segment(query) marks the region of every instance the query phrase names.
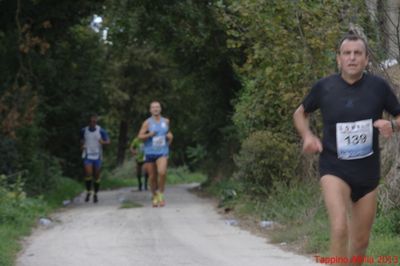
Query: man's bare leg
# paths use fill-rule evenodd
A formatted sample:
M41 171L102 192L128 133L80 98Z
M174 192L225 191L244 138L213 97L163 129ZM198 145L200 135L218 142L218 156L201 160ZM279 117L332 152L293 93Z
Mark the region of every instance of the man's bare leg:
M91 164L85 164L84 167L85 174L84 181L85 181L86 193L85 202L88 202L90 199L92 187L93 177L93 165Z
M376 213L377 205L377 188L371 192L367 194L352 205L352 209L351 218L349 226L350 239L349 248L349 257L358 256L364 258L368 246L370 234ZM356 263L356 262L351 265L362 265L362 263Z
M161 157L156 161L157 167L157 172L159 179L159 190L160 192L164 193L165 189L166 178L168 162L168 158L164 156L162 157Z
M348 242L349 238L348 217L350 205L350 188L341 178L331 175L326 175L322 177L320 182L323 192L324 199L328 214L330 223L330 256L344 258L348 256ZM340 265L348 265L346 264L337 264Z
M99 190L100 186L100 180L101 182L100 175L101 169L99 168L94 167L94 191L93 202L96 203L98 202L98 199L97 194Z
M154 207L158 206L157 195L158 186L157 177L157 173L156 164L154 163L145 163L144 165L145 169L148 174L150 185L151 190L153 199L152 200L153 207Z
M159 179L159 192L161 193L160 196L160 206L164 206L165 204L164 196L163 194L165 190L166 177L167 171L168 161L168 157L164 156L162 157L161 157L156 161L157 167L157 172Z

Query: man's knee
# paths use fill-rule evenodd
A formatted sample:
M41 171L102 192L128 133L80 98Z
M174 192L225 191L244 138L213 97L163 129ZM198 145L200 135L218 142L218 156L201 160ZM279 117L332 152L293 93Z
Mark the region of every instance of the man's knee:
M334 237L340 240L347 240L348 238L348 227L346 222L339 222L332 225L331 226L331 232Z
M93 175L93 171L92 168L86 167L84 169L86 177L87 176L89 176Z
M363 251L366 250L369 244L369 235L367 232L366 234L355 237L352 238L350 242L350 246L351 245L353 250Z

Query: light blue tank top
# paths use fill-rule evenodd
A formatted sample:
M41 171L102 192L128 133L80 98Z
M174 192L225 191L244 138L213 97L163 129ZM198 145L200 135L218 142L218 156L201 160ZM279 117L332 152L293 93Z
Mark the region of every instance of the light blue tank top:
M148 123L148 131L157 133L152 137L148 138L144 143L144 153L147 155L168 155L169 151L169 148L166 135L169 131L169 127L167 122L165 118L161 117L160 121L158 122L152 117L151 117L147 119Z

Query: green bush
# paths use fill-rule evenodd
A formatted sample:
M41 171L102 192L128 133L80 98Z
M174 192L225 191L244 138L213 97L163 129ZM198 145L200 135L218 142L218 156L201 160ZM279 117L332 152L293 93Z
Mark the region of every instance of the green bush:
M21 178L17 178L18 182L10 186L7 182L8 178L4 175L0 175L0 201L1 202L0 209L0 223L12 222L13 223L18 223L18 214L17 209L24 204L22 204L25 198L25 194L22 190L23 183L20 182Z
M43 196L44 201L50 206L48 207L54 208L59 207L65 200L69 200L73 199L77 195L78 195L84 190L84 186L76 181L70 178L64 177L59 177L54 180L54 184L51 190L48 190Z
M400 207L396 207L398 208L394 208L387 211L379 211L374 224L373 228L373 232L376 233L384 234L389 235L396 235L394 234L400 235Z
M219 202L218 207L223 207L228 208L236 206L241 202L247 203L247 201L242 197L246 196L245 191L245 185L243 181L232 179L223 178L213 182L206 182L202 184L202 186L206 192L215 197L218 198ZM250 204L253 206L255 204Z
M196 144L196 146L188 146L186 149L186 154L189 160L190 160L190 164L189 166L193 169L196 167L198 167L201 161L202 162L207 156L207 152L206 147L200 144Z
M55 185L42 196L35 198L27 197L23 190L24 184L21 175L14 175L15 182L11 184L7 181L11 178L4 175L0 175L0 261L0 265L10 266L15 264L16 255L20 248L20 238L28 234L39 217L46 217L49 212L53 209L60 206L64 200L71 199L78 194L82 190L82 186L74 180L57 176L54 180Z
M11 185L7 183L7 177L4 175L0 175L0 203L1 201L0 210L0 224L12 224L16 226L24 223L32 218L31 216L32 212L29 210L37 208L41 205L35 199L27 198L25 193L23 190L23 183L20 178L21 177L17 178L17 182Z
M235 158L235 162L238 170L235 172L234 177L251 184L251 189L255 192L267 193L274 180L288 181L296 176L296 170L299 164L299 159L298 150L296 145L288 142L284 137L279 134L268 132L270 131L256 131L243 141L240 152Z
M26 173L24 176L25 187L24 188L26 192L30 195L38 195L50 190L56 186L57 180L62 177L62 172L59 160L47 154L40 152L34 154L30 161L25 164L26 169Z
M19 153L18 153L15 141L2 134L0 134L0 150L2 151L0 154L0 174L5 174L7 175L12 173L16 171L18 168Z
M267 199L263 199L264 204L264 208L262 212L263 219L273 219L286 224L290 223L295 224L301 224L313 220L317 217L321 217L326 214L318 182L312 180L306 181L300 181L296 180L288 184L286 182L280 181L274 182Z

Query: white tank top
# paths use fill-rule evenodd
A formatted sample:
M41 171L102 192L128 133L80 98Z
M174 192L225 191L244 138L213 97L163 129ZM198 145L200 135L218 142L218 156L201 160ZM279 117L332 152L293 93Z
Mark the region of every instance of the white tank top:
M85 127L84 134L84 150L82 156L83 158L93 160L101 159L102 157L102 146L99 142L101 138L100 128L97 124L96 127L94 131L89 131L89 127Z

